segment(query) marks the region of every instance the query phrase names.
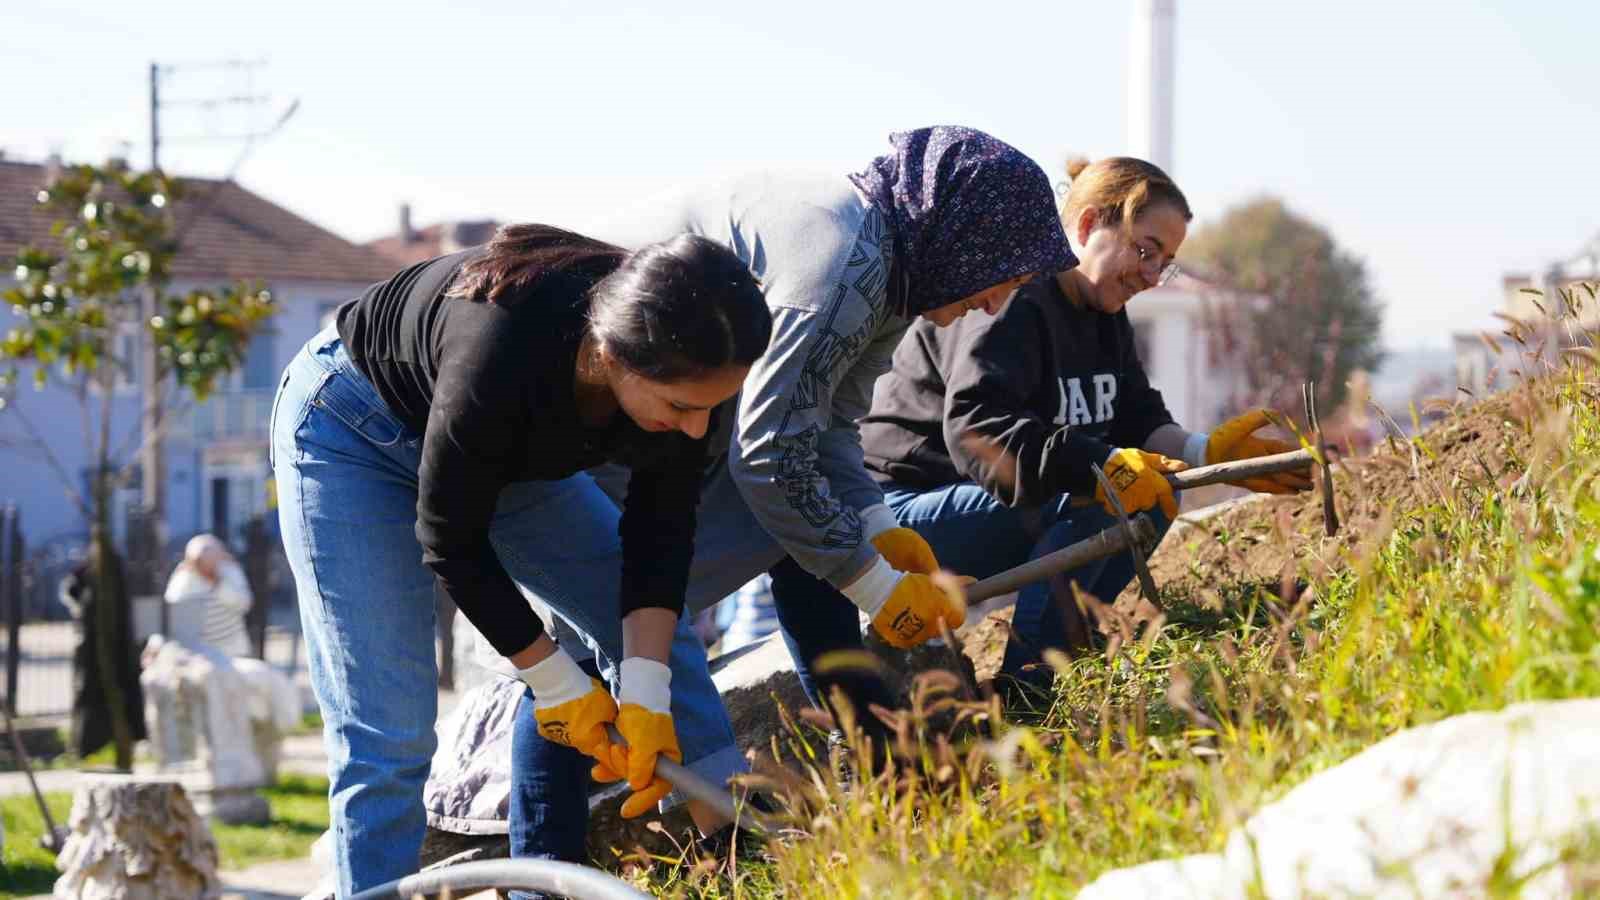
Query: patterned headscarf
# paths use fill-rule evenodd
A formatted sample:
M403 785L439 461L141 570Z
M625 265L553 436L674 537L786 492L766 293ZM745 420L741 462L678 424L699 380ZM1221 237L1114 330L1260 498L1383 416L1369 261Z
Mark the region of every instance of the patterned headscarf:
M887 218L893 234L893 275L890 285L890 309L907 318L1027 273L1063 271L1077 264L1057 215L1051 182L1037 164L1009 145L977 130L956 126L941 126L891 134L892 152L878 158L850 179Z

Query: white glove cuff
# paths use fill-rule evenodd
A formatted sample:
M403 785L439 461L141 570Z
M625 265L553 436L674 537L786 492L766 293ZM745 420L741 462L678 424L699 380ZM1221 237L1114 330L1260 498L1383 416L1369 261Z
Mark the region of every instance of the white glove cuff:
M670 688L671 672L668 666L660 662L642 657L628 657L623 660L619 668L620 681L619 704L632 703L656 713L668 713L670 706Z
M581 669L572 657L558 646L552 655L530 667L518 670L517 675L533 692L536 704L543 708L548 708L582 697L592 689L591 677Z
M899 582L905 574L893 568L883 557L879 556L869 568L850 585L840 588L841 592L855 605L870 618L875 618Z
M1206 464L1206 450L1209 439L1209 432L1191 432L1185 442L1182 451L1182 460L1190 466L1198 467Z
M861 509L859 514L863 521L864 537L869 541L885 531L899 527L899 523L893 513L886 504L880 503Z

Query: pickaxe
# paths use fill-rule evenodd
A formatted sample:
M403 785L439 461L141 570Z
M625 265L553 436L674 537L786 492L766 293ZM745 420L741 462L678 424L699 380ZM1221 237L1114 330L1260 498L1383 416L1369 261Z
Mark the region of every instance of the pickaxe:
M1155 601L1155 587L1144 559L1154 542L1156 528L1143 513L1130 516L1121 507L1114 490L1106 483L1103 490L1113 506L1118 520L1116 524L1084 540L967 586L966 601L974 603L1009 593L1025 585L1129 549L1133 550L1136 570L1148 599ZM1332 480L1327 468L1325 450L1319 447L1320 453L1305 449L1187 469L1166 476L1176 490L1180 490L1318 467L1322 469L1321 479L1325 526L1330 535L1337 532L1338 522L1333 503ZM1106 477L1097 465L1093 471L1103 484ZM1086 506L1096 501L1082 501Z

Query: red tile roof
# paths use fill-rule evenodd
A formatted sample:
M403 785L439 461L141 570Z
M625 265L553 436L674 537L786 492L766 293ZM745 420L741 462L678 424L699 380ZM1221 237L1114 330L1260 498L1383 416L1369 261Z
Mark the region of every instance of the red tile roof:
M400 265L406 266L472 246L488 242L500 225L496 220L474 220L440 223L414 230L408 235L397 234L372 241L364 245Z
M186 191L176 208L178 229L184 229L180 250L172 269L174 277L204 280L298 280L370 283L389 277L396 268L393 262L370 249L344 239L228 180L183 178ZM47 177L45 165L0 160L0 263L9 260L25 243L49 248L54 240L49 231L54 217L35 200Z

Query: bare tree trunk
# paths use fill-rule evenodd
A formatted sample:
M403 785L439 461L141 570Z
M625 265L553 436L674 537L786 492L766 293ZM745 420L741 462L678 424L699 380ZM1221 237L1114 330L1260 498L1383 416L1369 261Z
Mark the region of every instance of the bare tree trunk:
M93 504L94 516L90 532L90 552L98 609L96 643L103 692L109 708L115 751L115 766L122 771L132 771L133 738L123 682L123 654L129 649L122 646L128 635L127 623L128 605L125 586L112 543L110 523L112 481L107 456L109 449L113 386L107 384L102 397L100 432L93 475Z
M95 638L102 689L108 706L115 749L116 769L130 772L132 764L133 739L122 677L125 648L119 647L126 639L127 600L120 571L104 520L106 512L104 503L97 503L101 511L91 531L90 550L95 586L97 613Z

